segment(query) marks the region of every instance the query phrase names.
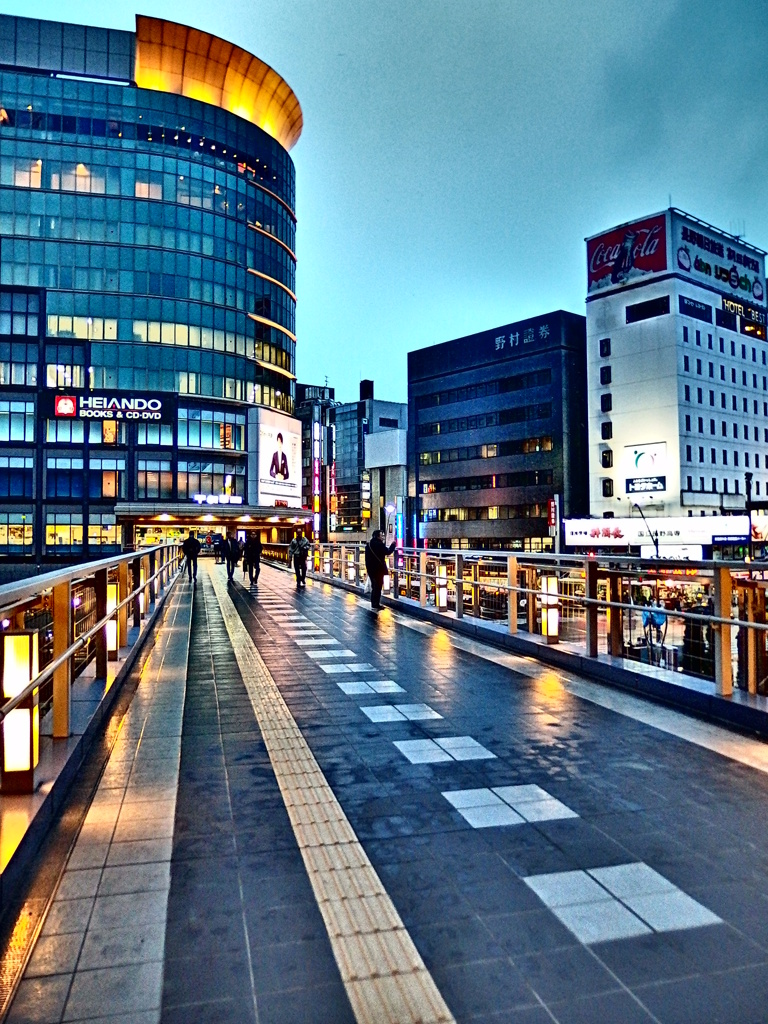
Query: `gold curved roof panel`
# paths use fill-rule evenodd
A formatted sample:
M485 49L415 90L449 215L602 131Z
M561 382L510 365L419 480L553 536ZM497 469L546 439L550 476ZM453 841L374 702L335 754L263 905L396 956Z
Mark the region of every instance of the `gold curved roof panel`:
M161 19L136 15L136 44L135 81L142 88L181 95L215 105L257 125L278 141L286 150L290 150L302 133L303 119L298 99L285 81L267 64L238 46L199 30Z

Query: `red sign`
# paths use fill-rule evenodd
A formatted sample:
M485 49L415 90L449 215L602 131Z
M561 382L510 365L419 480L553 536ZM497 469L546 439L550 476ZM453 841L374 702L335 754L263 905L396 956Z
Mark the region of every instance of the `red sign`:
M615 229L587 241L588 277L588 292L627 285L649 274L667 270L666 215L662 214Z
M548 525L551 527L557 527L557 503L555 498L550 498L548 501Z
M54 413L56 417L75 417L76 413L76 398L69 396L55 396L55 404Z

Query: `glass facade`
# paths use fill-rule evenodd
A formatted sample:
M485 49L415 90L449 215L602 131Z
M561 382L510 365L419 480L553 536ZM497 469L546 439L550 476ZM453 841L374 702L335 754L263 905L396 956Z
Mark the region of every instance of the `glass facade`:
M292 414L295 396L295 178L293 161L280 143L255 124L213 104L171 93L136 87L133 81L134 34L0 16L0 173L0 456L0 494L4 500L37 503L22 525L9 518L0 537L0 554L29 549L26 530L33 529L32 547L38 556L52 549L97 553L120 542L107 505L153 497L186 498L198 485L247 490L247 408L261 405ZM173 393L184 397L174 424L48 422L37 407L45 389ZM191 463L179 448L227 449L227 463Z

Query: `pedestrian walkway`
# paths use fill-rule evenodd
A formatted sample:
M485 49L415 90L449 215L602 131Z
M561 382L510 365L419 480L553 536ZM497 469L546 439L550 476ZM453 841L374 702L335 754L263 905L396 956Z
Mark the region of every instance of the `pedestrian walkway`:
M763 1021L768 1000L768 766L764 744L647 704L390 611L374 617L358 597L316 583L297 593L290 575L265 566L257 589L228 584L222 568L202 561L197 587L179 583L172 627L154 649L7 1020L14 1024L68 1021L260 1024L416 1023L507 1024L656 1021L665 1024Z

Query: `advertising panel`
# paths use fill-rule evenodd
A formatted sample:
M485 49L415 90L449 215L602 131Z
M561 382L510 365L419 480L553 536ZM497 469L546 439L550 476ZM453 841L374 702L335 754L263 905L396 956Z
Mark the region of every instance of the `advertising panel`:
M301 422L286 415L271 410L259 409L258 465L258 504L262 506L274 506L298 508L302 507L301 481Z
M66 393L43 391L40 397L41 414L46 418L57 419L87 419L174 423L176 419L176 394L123 391L81 391Z
M625 446L623 462L626 492L627 496L639 494L664 494L667 488L667 448L666 441Z
M665 271L667 266L666 213L662 213L612 230L587 240L588 282L588 293L625 286L639 281L650 275Z
M710 545L722 537L746 539L749 533L749 519L746 515L726 516L661 517L647 518L645 523L641 517L605 519L579 519L565 520L565 541L568 546L584 548L610 547L621 548L652 545L657 538L660 548L665 548L695 545Z
M764 305L766 292L765 261L761 254L740 243L736 239L689 219L673 211L671 215L672 255L674 269L697 283L728 293L748 304Z

